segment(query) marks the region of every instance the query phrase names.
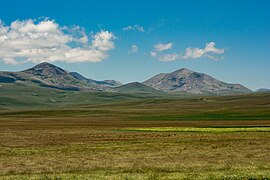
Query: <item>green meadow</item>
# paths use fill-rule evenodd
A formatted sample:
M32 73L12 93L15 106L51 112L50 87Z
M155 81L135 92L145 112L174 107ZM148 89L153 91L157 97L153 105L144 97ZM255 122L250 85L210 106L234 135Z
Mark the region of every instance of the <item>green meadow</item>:
M14 92L14 88L10 87L11 91L3 90L0 94L0 179L238 179L270 179L270 94L265 93L231 96L193 96L172 94L112 93L69 92L57 90L46 90L34 91L30 89L25 89L23 94Z

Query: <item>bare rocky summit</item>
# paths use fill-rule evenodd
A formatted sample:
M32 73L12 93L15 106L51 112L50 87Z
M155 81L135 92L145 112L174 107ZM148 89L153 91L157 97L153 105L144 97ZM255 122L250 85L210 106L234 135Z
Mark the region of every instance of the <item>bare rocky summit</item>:
M143 82L146 85L154 88L160 90L167 92L183 92L195 94L214 94L218 95L229 94L248 93L252 91L245 87L239 84L229 84L218 80L206 74L195 72L188 69L183 68L178 70L171 73L162 73L155 76Z

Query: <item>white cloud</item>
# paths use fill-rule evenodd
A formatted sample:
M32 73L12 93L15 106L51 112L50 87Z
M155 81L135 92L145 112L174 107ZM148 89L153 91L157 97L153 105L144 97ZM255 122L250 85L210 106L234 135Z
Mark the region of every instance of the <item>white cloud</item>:
M219 49L215 47L215 43L213 42L209 42L208 44L207 42L205 48L192 48L190 47L186 49L184 53L175 53L165 54L161 52L172 48L173 47L173 43L163 44L158 44L154 46L154 49L150 54L151 57L154 57L161 61L172 61L184 59L196 59L204 57L206 57L213 60L217 60L221 58L218 56L225 53L225 50L223 49Z
M157 51L163 51L171 49L173 47L173 43L164 44L160 43L154 46L156 52Z
M144 27L139 25L136 25L132 26L130 25L123 28L124 31L134 31L145 32Z
M93 36L93 40L92 41L93 47L101 51L108 51L112 49L114 49L115 46L113 41L111 40L114 39L114 35L111 33L107 31L102 31L98 33Z
M26 62L32 62L37 63L46 61L49 62L61 61L68 62L98 62L103 60L108 57L108 51L109 51L115 48L114 41L115 37L114 34L108 31L101 31L89 37L86 33L85 30L77 26L72 27L60 26L55 21L46 19L38 22L30 19L26 20L20 21L19 20L12 22L10 26L5 26L1 20L0 23L0 59L5 63L15 65Z
M13 59L11 58L4 58L3 60L5 64L15 65L19 65L19 63Z
M192 48L190 47L186 49L185 54L183 58L188 59L192 58L193 59L200 58L204 56L209 57L211 59L213 59L214 56L212 55L217 54L223 54L225 52L224 49L218 49L215 47L215 43L213 42L211 42L206 44L205 48L201 49L197 48Z
M139 49L137 45L132 45L129 51L127 52L130 53L137 53Z
M160 61L173 61L178 60L176 59L180 56L176 53L164 54L162 54L162 52L173 48L173 44L171 41L170 43L164 44L160 43L155 45L154 48L155 49L151 52L150 53L151 57L155 57Z

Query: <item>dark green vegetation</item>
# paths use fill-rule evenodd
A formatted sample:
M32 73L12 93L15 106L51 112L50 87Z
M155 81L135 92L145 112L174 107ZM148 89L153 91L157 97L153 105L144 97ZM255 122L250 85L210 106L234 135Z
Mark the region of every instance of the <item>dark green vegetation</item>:
M270 93L229 96L194 96L151 93L146 94L142 93L77 92L56 90L43 88L35 89L24 86L19 86L15 88L10 83L0 87L0 179L55 179L59 178L66 179L214 179L270 179Z
M123 93L145 93L143 94L148 93L153 93L162 94L162 91L160 91L150 87L138 82L134 82L134 83L125 84L125 85L118 87L114 88L118 91L116 92Z
M31 109L57 107L61 107L70 105L93 104L100 104L124 101L136 100L155 97L159 97L163 96L162 94L150 93L152 94L146 93L127 94L125 93L101 92L92 92L70 91L66 91L50 88L46 88L33 85L30 86L19 84L0 83L0 109L15 109L19 108L26 109Z

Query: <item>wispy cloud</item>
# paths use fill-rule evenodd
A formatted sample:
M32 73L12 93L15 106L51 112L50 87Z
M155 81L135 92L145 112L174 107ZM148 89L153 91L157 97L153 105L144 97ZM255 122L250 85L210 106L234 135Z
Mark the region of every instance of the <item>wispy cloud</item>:
M158 44L154 46L154 50L151 52L150 53L151 57L155 57L156 58L160 61L167 61L165 62L171 61L187 59L196 59L204 57L206 57L213 60L218 60L220 59L220 55L225 53L225 50L223 49L219 49L215 47L215 42L208 42L210 43L206 43L205 48L194 48L190 47L186 49L184 53L162 53L162 52L173 48L173 43L163 44Z
M44 19L37 22L31 19L19 21L19 20L13 22L7 26L0 20L0 58L4 63L16 65L26 62L32 62L37 63L45 61L50 62L60 61L69 62L98 62L103 60L108 57L108 52L115 48L114 41L115 37L113 33L108 31L101 31L89 36L84 29L78 26L68 27L57 24L54 20Z
M139 49L137 45L132 45L129 51L127 52L130 53L136 53L140 50Z
M179 58L179 54L175 53L170 53L172 54L167 54L159 55L158 58L160 61L168 62L177 60Z
M137 25L130 25L123 28L124 31L134 31L145 32L145 30L143 26Z
M154 46L156 52L157 51L164 51L172 48L173 47L173 43L164 44L160 43Z
M149 53L152 57L156 57L159 61L174 61L178 59L179 55L177 53L163 54L161 53L164 51L166 51L173 48L173 44L171 41L170 43L164 44L160 43L155 45L153 51Z

